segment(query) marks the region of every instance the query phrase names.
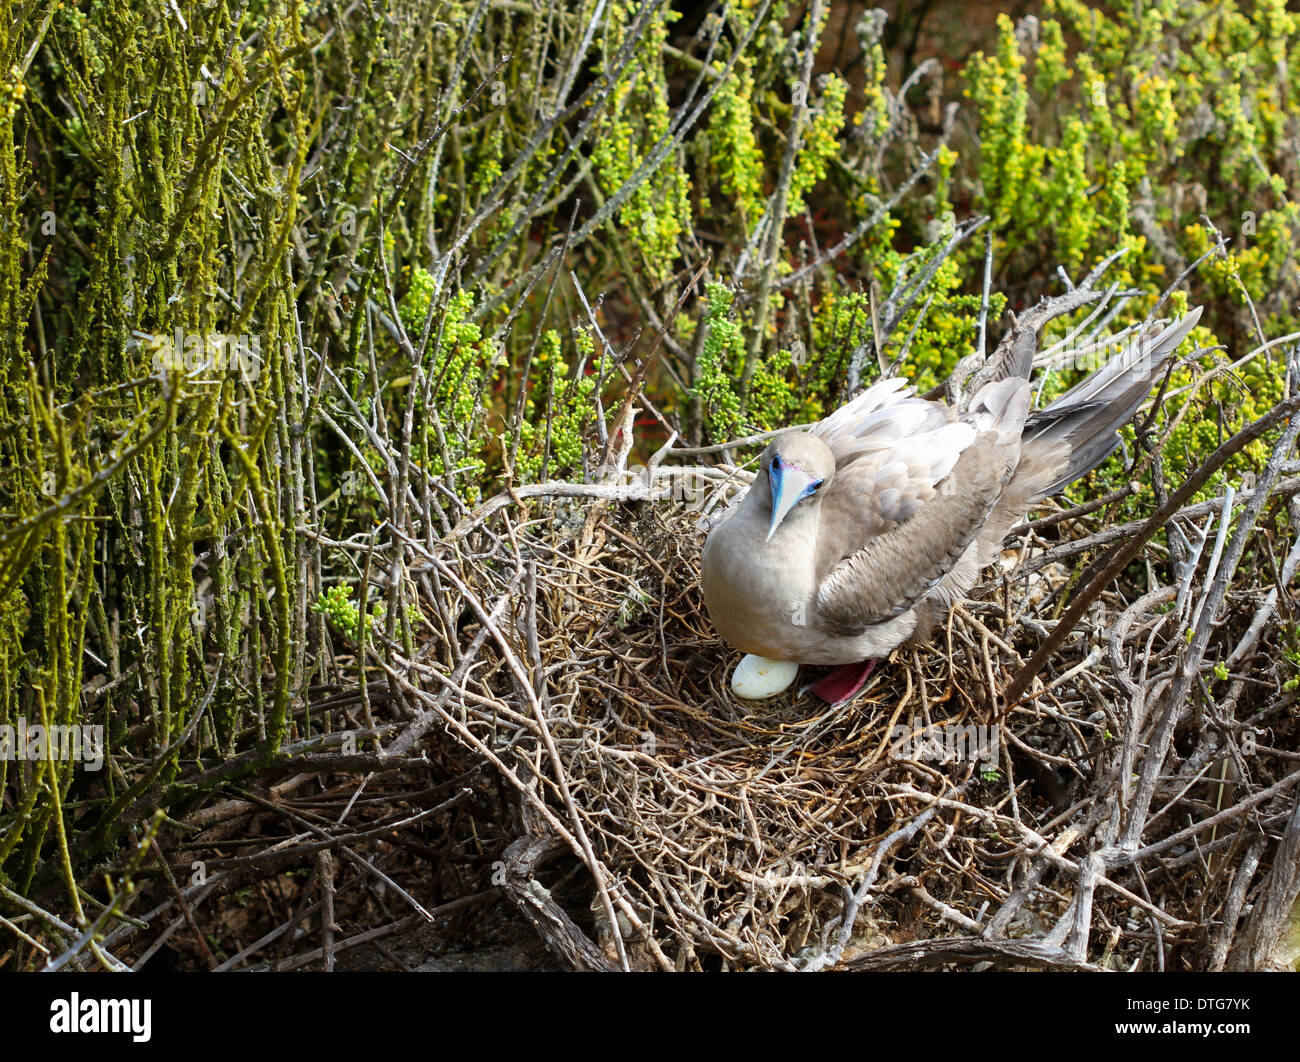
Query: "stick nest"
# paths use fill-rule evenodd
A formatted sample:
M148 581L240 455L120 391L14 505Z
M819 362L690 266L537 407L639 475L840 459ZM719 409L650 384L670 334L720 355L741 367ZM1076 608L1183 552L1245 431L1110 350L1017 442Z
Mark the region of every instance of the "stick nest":
M429 603L458 641L483 648L434 694L418 694L465 769L487 762L507 785L520 835L503 854L500 881L554 950L577 966L681 969L934 967L955 963L1118 969L1260 964L1278 943L1277 929L1263 925L1265 895L1288 871L1268 868L1295 826L1296 694L1281 692L1280 629L1272 611L1260 620L1259 593L1234 588L1212 639L1221 660L1237 650L1229 682L1201 673L1189 699L1170 708L1199 589L1169 589L1128 601L1122 587L1106 592L1018 704L1003 708L1000 694L1054 624L1086 535L1042 539L1032 532L926 647L896 651L853 702L833 708L793 689L765 703L735 699L727 682L739 656L714 636L698 590L699 514L649 503L533 505L528 521L468 535L455 561L430 565L444 576ZM571 893L563 906L543 883L549 862ZM1145 763L1152 746L1162 749L1158 770ZM575 870L586 904L572 903Z

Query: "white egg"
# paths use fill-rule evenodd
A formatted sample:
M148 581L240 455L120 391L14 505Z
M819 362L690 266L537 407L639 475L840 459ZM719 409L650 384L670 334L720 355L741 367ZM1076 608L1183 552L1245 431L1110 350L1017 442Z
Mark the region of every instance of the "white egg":
M800 666L795 662L771 660L748 653L738 664L732 678L732 690L739 697L752 700L769 698L786 690L795 680Z

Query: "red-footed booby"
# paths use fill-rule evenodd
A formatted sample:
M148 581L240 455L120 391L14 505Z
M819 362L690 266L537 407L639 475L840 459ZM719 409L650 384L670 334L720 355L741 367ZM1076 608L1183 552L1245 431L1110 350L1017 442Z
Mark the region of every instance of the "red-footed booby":
M1099 465L1119 444L1118 430L1135 414L1202 313L1197 307L1180 320L1135 339L1120 353L1042 410L1030 412L1033 342L1017 342L991 381L978 388L961 411L918 396L901 378L884 378L808 430L787 432L773 439L762 454L759 473L738 507L710 532L703 551L701 581L708 614L721 637L747 654L732 683L741 696L768 696L790 685L799 665L838 665L835 671L808 687L830 703L842 703L860 691L876 661L906 641L918 645L1000 552L1004 538L1033 503L1053 494Z

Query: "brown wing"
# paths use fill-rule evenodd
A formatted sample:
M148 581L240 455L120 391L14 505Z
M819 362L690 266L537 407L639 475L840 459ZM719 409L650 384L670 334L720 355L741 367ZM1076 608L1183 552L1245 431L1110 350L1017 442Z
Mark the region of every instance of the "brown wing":
M1019 439L1005 434L985 432L965 449L949 474L931 491L918 491L917 503L904 518L891 521L876 517L864 533L863 510L879 513L877 500L863 498L856 514L847 491L830 506L823 500L823 541L829 543L817 597L818 625L834 635L851 636L909 610L940 582L983 528L1015 466L1019 452ZM861 542L849 555L836 556L837 543Z

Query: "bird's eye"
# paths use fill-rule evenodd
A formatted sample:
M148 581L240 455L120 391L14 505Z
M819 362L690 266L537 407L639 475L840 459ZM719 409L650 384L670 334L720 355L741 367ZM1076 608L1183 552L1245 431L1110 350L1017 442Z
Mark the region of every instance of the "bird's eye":
M811 483L808 488L809 494L816 492L823 484L824 480L819 479Z
M782 462L779 454L774 454L771 461L771 467L776 470L780 470L782 466Z

